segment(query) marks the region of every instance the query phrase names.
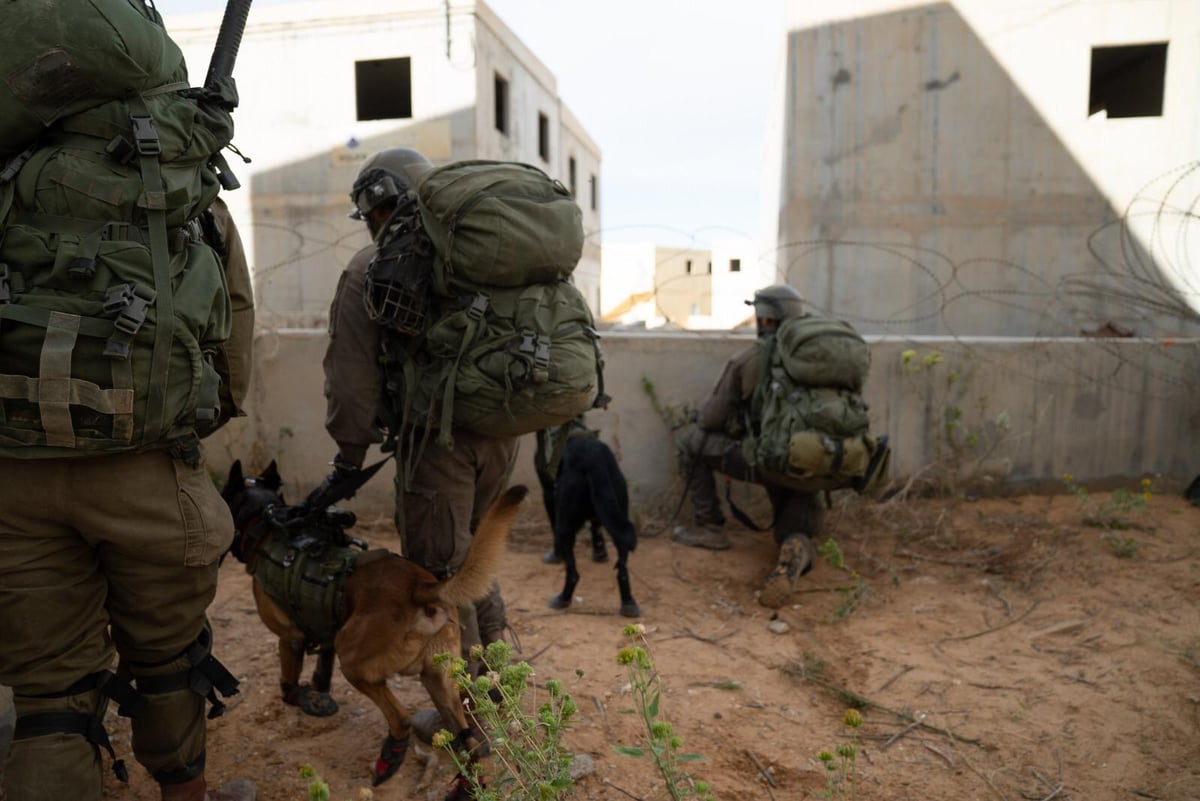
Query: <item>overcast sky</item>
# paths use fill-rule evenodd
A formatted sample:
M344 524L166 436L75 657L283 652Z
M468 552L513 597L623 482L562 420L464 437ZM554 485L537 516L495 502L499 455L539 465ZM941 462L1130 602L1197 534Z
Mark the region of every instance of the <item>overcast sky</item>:
M662 244L708 244L715 238L758 235L769 101L783 37L781 0L553 0L485 0L557 77L559 93L602 150L601 199L604 242L652 241ZM168 0L157 5L167 15L224 8L222 0ZM255 5L286 3L290 0L256 0Z

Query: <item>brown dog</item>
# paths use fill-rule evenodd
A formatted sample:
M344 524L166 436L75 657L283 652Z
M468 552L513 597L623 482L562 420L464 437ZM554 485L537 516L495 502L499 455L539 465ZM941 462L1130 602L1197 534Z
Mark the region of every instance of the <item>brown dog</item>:
M332 670L333 653L337 654L343 676L359 691L372 700L384 715L389 731L372 771L375 786L392 776L404 761L411 733L410 714L386 685L391 675L418 675L459 746L473 751L484 741L468 724L458 692L443 666L434 665L435 654L460 654L458 607L484 596L490 587L513 520L528 489L517 486L508 489L492 506L481 521L461 571L442 581L411 560L386 552L367 552L345 578L330 630L334 632L332 644L314 642L311 625L306 633L286 609L295 599L271 596L260 580L253 581L254 600L261 620L278 638L284 700L296 705L305 648L319 648L328 672ZM273 461L260 477L244 477L240 463L235 461L222 495L232 510L235 524L235 542L230 551L256 575L271 537L284 537L293 543L331 529L328 520L309 523L307 518L291 515L279 492L282 483ZM313 683L327 695L328 673L322 679L320 662ZM331 714L334 709L309 714Z

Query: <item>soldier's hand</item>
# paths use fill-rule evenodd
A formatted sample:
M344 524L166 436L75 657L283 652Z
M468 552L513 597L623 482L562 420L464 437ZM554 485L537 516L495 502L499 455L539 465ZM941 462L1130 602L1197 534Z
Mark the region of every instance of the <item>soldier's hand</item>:
M306 498L302 505L304 509L309 511L324 508L338 501L355 496L354 489L347 492L339 489L361 471L357 465L343 459L339 453L332 462L333 470Z

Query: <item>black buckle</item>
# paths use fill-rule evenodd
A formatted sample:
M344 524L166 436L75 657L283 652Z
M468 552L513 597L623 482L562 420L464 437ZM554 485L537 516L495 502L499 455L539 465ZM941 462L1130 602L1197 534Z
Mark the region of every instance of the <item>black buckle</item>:
M114 314L129 306L134 298L133 286L127 282L109 287L106 291L102 308L105 314Z
M467 315L469 319L477 321L482 318L490 303L490 296L485 293L480 292L473 297L470 305L467 310Z
M520 353L535 353L536 349L536 333L527 330L520 333L521 339L517 349Z
M153 290L149 290L139 287L132 290L128 303L114 321L114 326L119 330L131 335L135 335L145 321L150 304L155 300L156 294Z
M544 369L548 367L550 363L550 350L551 344L548 338L541 337L537 337L533 361L535 368Z
M130 119L132 126L132 131L138 153L143 156L160 155L161 147L159 137L154 127L152 118L148 116L143 116L131 114Z

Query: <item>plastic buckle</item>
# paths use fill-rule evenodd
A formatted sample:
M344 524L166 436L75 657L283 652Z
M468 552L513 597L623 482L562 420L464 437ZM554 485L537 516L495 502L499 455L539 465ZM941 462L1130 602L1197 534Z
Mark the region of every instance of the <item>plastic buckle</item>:
M467 311L467 316L473 320L478 320L482 318L490 303L490 296L485 293L480 292L475 295Z
M520 333L521 339L517 349L520 353L536 353L536 336L534 332L526 330Z
M127 282L109 287L106 291L103 303L103 312L111 314L118 312L127 307L131 304L134 298L134 293L133 286Z
M156 296L154 291L145 289L140 286L132 290L128 305L122 310L114 322L114 326L119 330L130 335L136 334L145 321L150 304L154 302Z
M160 141L151 117L130 114L130 119L133 129L133 134L137 151L141 156L154 155L159 155L161 151Z
M544 369L548 367L550 363L550 350L551 344L549 340L543 337L537 338L533 361L535 368Z

